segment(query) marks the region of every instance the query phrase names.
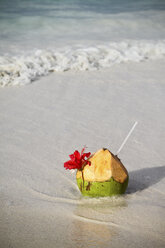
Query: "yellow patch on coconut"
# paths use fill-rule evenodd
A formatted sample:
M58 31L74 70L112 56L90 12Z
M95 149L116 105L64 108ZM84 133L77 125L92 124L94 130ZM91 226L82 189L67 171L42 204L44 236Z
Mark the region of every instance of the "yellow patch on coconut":
M85 181L96 182L102 182L107 181L112 177L113 177L115 181L122 183L128 178L128 173L127 171L119 159L114 155L107 149L100 149L99 151L94 154L88 159L91 163L91 165L85 165L85 166L83 170L83 177ZM82 177L82 172L78 170L77 175L77 179Z

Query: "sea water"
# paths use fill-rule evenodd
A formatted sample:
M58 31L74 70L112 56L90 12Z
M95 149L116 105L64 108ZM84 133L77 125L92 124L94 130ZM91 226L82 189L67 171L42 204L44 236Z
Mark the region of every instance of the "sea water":
M117 63L126 62L139 62L145 60L163 58L165 57L165 0L104 0L52 0L0 0L0 86L15 85L22 85L30 83L40 76L53 72L72 70L97 70L101 68L109 67Z

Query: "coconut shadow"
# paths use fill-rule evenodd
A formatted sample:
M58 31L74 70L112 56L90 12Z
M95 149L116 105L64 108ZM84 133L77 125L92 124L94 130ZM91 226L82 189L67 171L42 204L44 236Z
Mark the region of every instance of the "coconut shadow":
M144 168L139 170L133 171L129 173L129 182L128 187L126 193L127 194L135 193L135 192L144 190L157 183L162 180L165 176L165 166L159 166L161 167Z

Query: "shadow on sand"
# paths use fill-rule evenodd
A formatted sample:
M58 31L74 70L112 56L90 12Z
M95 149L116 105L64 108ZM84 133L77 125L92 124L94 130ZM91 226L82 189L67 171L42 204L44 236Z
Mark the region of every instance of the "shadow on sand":
M146 168L130 172L129 175L129 181L128 188L126 193L128 194L135 193L135 192L143 190L157 183L162 179L165 177L165 166L162 166L158 167Z

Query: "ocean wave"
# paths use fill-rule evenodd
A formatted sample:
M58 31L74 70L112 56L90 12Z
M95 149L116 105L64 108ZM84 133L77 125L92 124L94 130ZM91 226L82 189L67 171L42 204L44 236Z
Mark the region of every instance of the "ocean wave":
M114 42L107 45L101 45L93 47L69 48L62 50L58 51L48 50L37 50L31 54L18 56L9 56L5 55L0 57L0 86L19 85L23 85L28 84L40 77L48 74L51 72L64 72L70 70L80 71L91 70L97 70L101 68L109 67L115 64L126 62L140 62L146 60L160 59L165 57L165 39L160 41L132 41Z

